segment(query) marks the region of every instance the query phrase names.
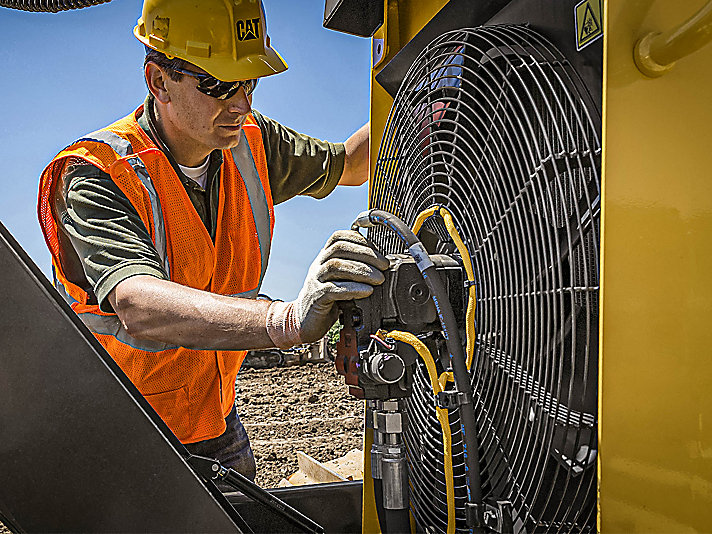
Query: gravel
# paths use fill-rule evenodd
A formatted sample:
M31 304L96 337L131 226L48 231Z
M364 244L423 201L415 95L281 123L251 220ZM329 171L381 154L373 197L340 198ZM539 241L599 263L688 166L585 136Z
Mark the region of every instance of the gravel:
M333 363L309 363L297 366L266 369L245 369L240 372L237 384L237 400L238 412L250 438L257 465L257 483L264 487L276 487L282 478L286 478L297 470L296 451L301 451L323 462L342 456L354 448L362 449L363 419L363 402L349 396L342 377L336 374Z

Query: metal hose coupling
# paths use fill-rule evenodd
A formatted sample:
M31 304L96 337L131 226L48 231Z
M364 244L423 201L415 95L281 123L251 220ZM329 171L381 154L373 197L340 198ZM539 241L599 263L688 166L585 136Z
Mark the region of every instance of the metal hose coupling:
M450 358L456 391L461 394L456 398L465 402L459 411L463 434L464 453L470 501L475 504L481 504L482 498L479 451L475 413L471 403L472 395L472 388L467 361L460 338L456 318L449 300L445 286L425 248L416 235L400 218L383 210L374 209L361 213L353 223L352 229L372 227L376 225L382 226L394 232L407 247L417 266L429 291L441 326L441 330Z
M406 418L399 402L395 400L375 401L375 409L373 413L374 441L371 452L372 470L373 478L381 479L383 487L383 505L386 510L407 510L409 505L408 488L408 473L405 446L402 435L405 428Z

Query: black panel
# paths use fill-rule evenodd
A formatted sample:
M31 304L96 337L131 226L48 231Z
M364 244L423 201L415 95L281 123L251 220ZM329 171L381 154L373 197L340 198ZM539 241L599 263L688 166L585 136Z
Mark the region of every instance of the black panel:
M451 30L468 27L475 27L481 25L506 5L511 0L450 0L431 20L419 33L415 35L376 76L376 81L388 91L390 95L394 97L411 64L422 50L435 38Z
M448 31L462 28L479 26L483 24L526 24L549 39L565 56L582 79L599 113L601 109L602 81L602 53L603 39L599 39L580 51L576 51L576 37L574 7L581 0L490 0L484 1L462 0L451 0L381 71L376 77L376 81L381 85L394 97L409 67L420 52L435 38Z
M554 44L568 60L571 65L583 82L586 90L590 96L600 117L602 106L603 38L599 38L580 51L576 48L577 39L575 25L575 7L581 0L514 0L489 20L486 24L528 24L530 28L540 33Z
M208 491L183 459L184 448L0 223L0 296L2 303L0 323L0 519L14 530L34 532L238 532L239 516L211 483Z
M371 37L383 23L384 8L383 0L326 0L323 27L330 29L363 37Z
M342 534L361 533L362 481L347 482L280 488L269 490L272 494L289 504L321 525L327 533L337 533ZM276 515L267 513L264 507L247 499L244 495L237 493L227 494L228 501L233 504L240 514L256 532L266 532L277 534L294 532L294 527Z

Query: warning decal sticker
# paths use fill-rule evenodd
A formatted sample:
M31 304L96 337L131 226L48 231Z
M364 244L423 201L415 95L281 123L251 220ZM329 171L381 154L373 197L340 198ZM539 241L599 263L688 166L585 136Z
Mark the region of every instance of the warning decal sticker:
M577 39L577 51L582 49L603 35L603 23L602 0L583 0L575 6L576 37Z

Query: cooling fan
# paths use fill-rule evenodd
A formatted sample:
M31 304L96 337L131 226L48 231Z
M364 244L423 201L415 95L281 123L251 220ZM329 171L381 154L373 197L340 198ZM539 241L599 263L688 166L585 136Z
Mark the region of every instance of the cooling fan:
M395 98L380 147L370 196L371 207L389 211L410 224L428 207L441 204L450 211L469 252L476 280L475 350L471 374L478 434L483 495L486 500L511 502L515 532L589 532L595 530L596 484L600 179L600 117L582 83L564 56L545 38L526 27L507 25L458 30L444 34L429 44L413 62ZM406 434L411 508L420 532L446 532L447 514L441 428L436 417L432 390L424 366L419 362L407 408L409 424ZM451 414L457 531L468 531L465 518L467 491L460 419L456 409ZM454 249L442 224L431 218L419 235L430 253L453 253ZM370 229L369 236L385 253L402 253L403 245L393 234L379 227Z

